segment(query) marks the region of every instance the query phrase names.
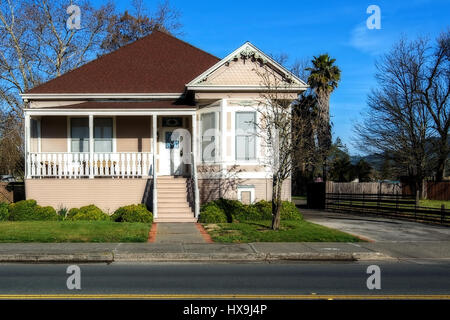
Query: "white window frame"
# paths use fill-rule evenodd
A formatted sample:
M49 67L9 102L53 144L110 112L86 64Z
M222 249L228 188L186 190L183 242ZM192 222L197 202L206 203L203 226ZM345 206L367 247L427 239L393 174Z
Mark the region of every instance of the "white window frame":
M72 141L71 128L71 119L74 118L89 118L89 116L79 115L81 116L67 116L67 151L68 153L72 153L72 146L71 139ZM101 115L99 116L95 116L94 119L94 124L95 122L95 118L112 118L113 124L113 129L112 146L113 148L112 153L116 153L117 152L117 148L116 127L116 116ZM95 150L91 152L96 153ZM105 152L96 152L98 153L103 153ZM86 152L90 152L92 151L88 151ZM94 140L95 142L95 137Z
M251 197L250 202L251 204L255 203L255 187L253 186L238 186L237 189L238 200L241 202L242 202L242 192L250 192Z
M202 117L203 114L211 113L215 113L215 127L217 132L221 132L221 123L220 118L221 120L222 115L220 111L220 105L213 104L203 108L197 111L198 119L197 125L198 135L198 148L197 153L198 153L197 157L200 163L209 164L214 164L220 162L221 156L221 145L222 143L220 134L217 134L215 138L215 155L214 159L210 160L203 160L202 135L203 128Z

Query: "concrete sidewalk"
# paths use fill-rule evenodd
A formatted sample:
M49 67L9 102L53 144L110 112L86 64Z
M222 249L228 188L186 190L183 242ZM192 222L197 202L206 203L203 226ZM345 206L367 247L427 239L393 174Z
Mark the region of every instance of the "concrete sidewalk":
M89 243L67 243L45 244L41 243L25 244L0 244L0 263L12 262L31 263L57 262L61 263L84 262L152 262L156 261L175 262L199 262L262 261L293 260L316 261L348 261L398 259L450 259L450 241L446 242L400 242L354 243L258 243L236 244L160 243L103 243L99 244Z

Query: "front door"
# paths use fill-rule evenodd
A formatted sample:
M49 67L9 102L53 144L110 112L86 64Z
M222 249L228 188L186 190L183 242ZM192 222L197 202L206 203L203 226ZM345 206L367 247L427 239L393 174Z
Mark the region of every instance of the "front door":
M177 134L173 134L174 128L163 128L161 133L162 133L159 144L159 169L160 167L159 174L162 175L183 175L183 166L181 162L181 151L179 138Z

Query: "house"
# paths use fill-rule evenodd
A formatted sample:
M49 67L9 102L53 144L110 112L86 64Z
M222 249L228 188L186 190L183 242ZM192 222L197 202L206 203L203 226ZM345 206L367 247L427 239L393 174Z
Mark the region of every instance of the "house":
M265 152L255 131L258 114L255 110L261 92L267 89L262 86L257 64L250 63L249 59L260 59L283 79L287 75L292 81L288 94L293 100L308 86L254 46L247 42L222 60L170 35L156 31L143 38L34 88L22 95L25 105L26 197L44 205L69 208L93 204L111 213L120 206L136 203L147 203L154 213L155 221L195 221L199 213L199 204L220 197L234 198L249 203L263 199L271 200L271 170L261 163ZM284 197L290 200L290 181L285 181Z

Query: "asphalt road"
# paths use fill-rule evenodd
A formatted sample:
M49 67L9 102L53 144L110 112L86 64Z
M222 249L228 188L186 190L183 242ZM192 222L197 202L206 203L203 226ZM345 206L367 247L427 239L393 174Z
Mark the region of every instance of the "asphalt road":
M196 264L192 263L174 264L163 263L141 264L91 264L79 265L81 272L81 290L69 290L66 285L67 277L66 270L69 265L57 264L0 264L0 295L23 294L27 295L36 294L121 294L216 295L227 294L243 295L247 294L260 295L396 295L402 294L419 295L450 294L450 261L416 261L398 262L342 263L299 263ZM381 272L381 290L368 290L365 282L369 276L366 272L368 265L379 265Z

